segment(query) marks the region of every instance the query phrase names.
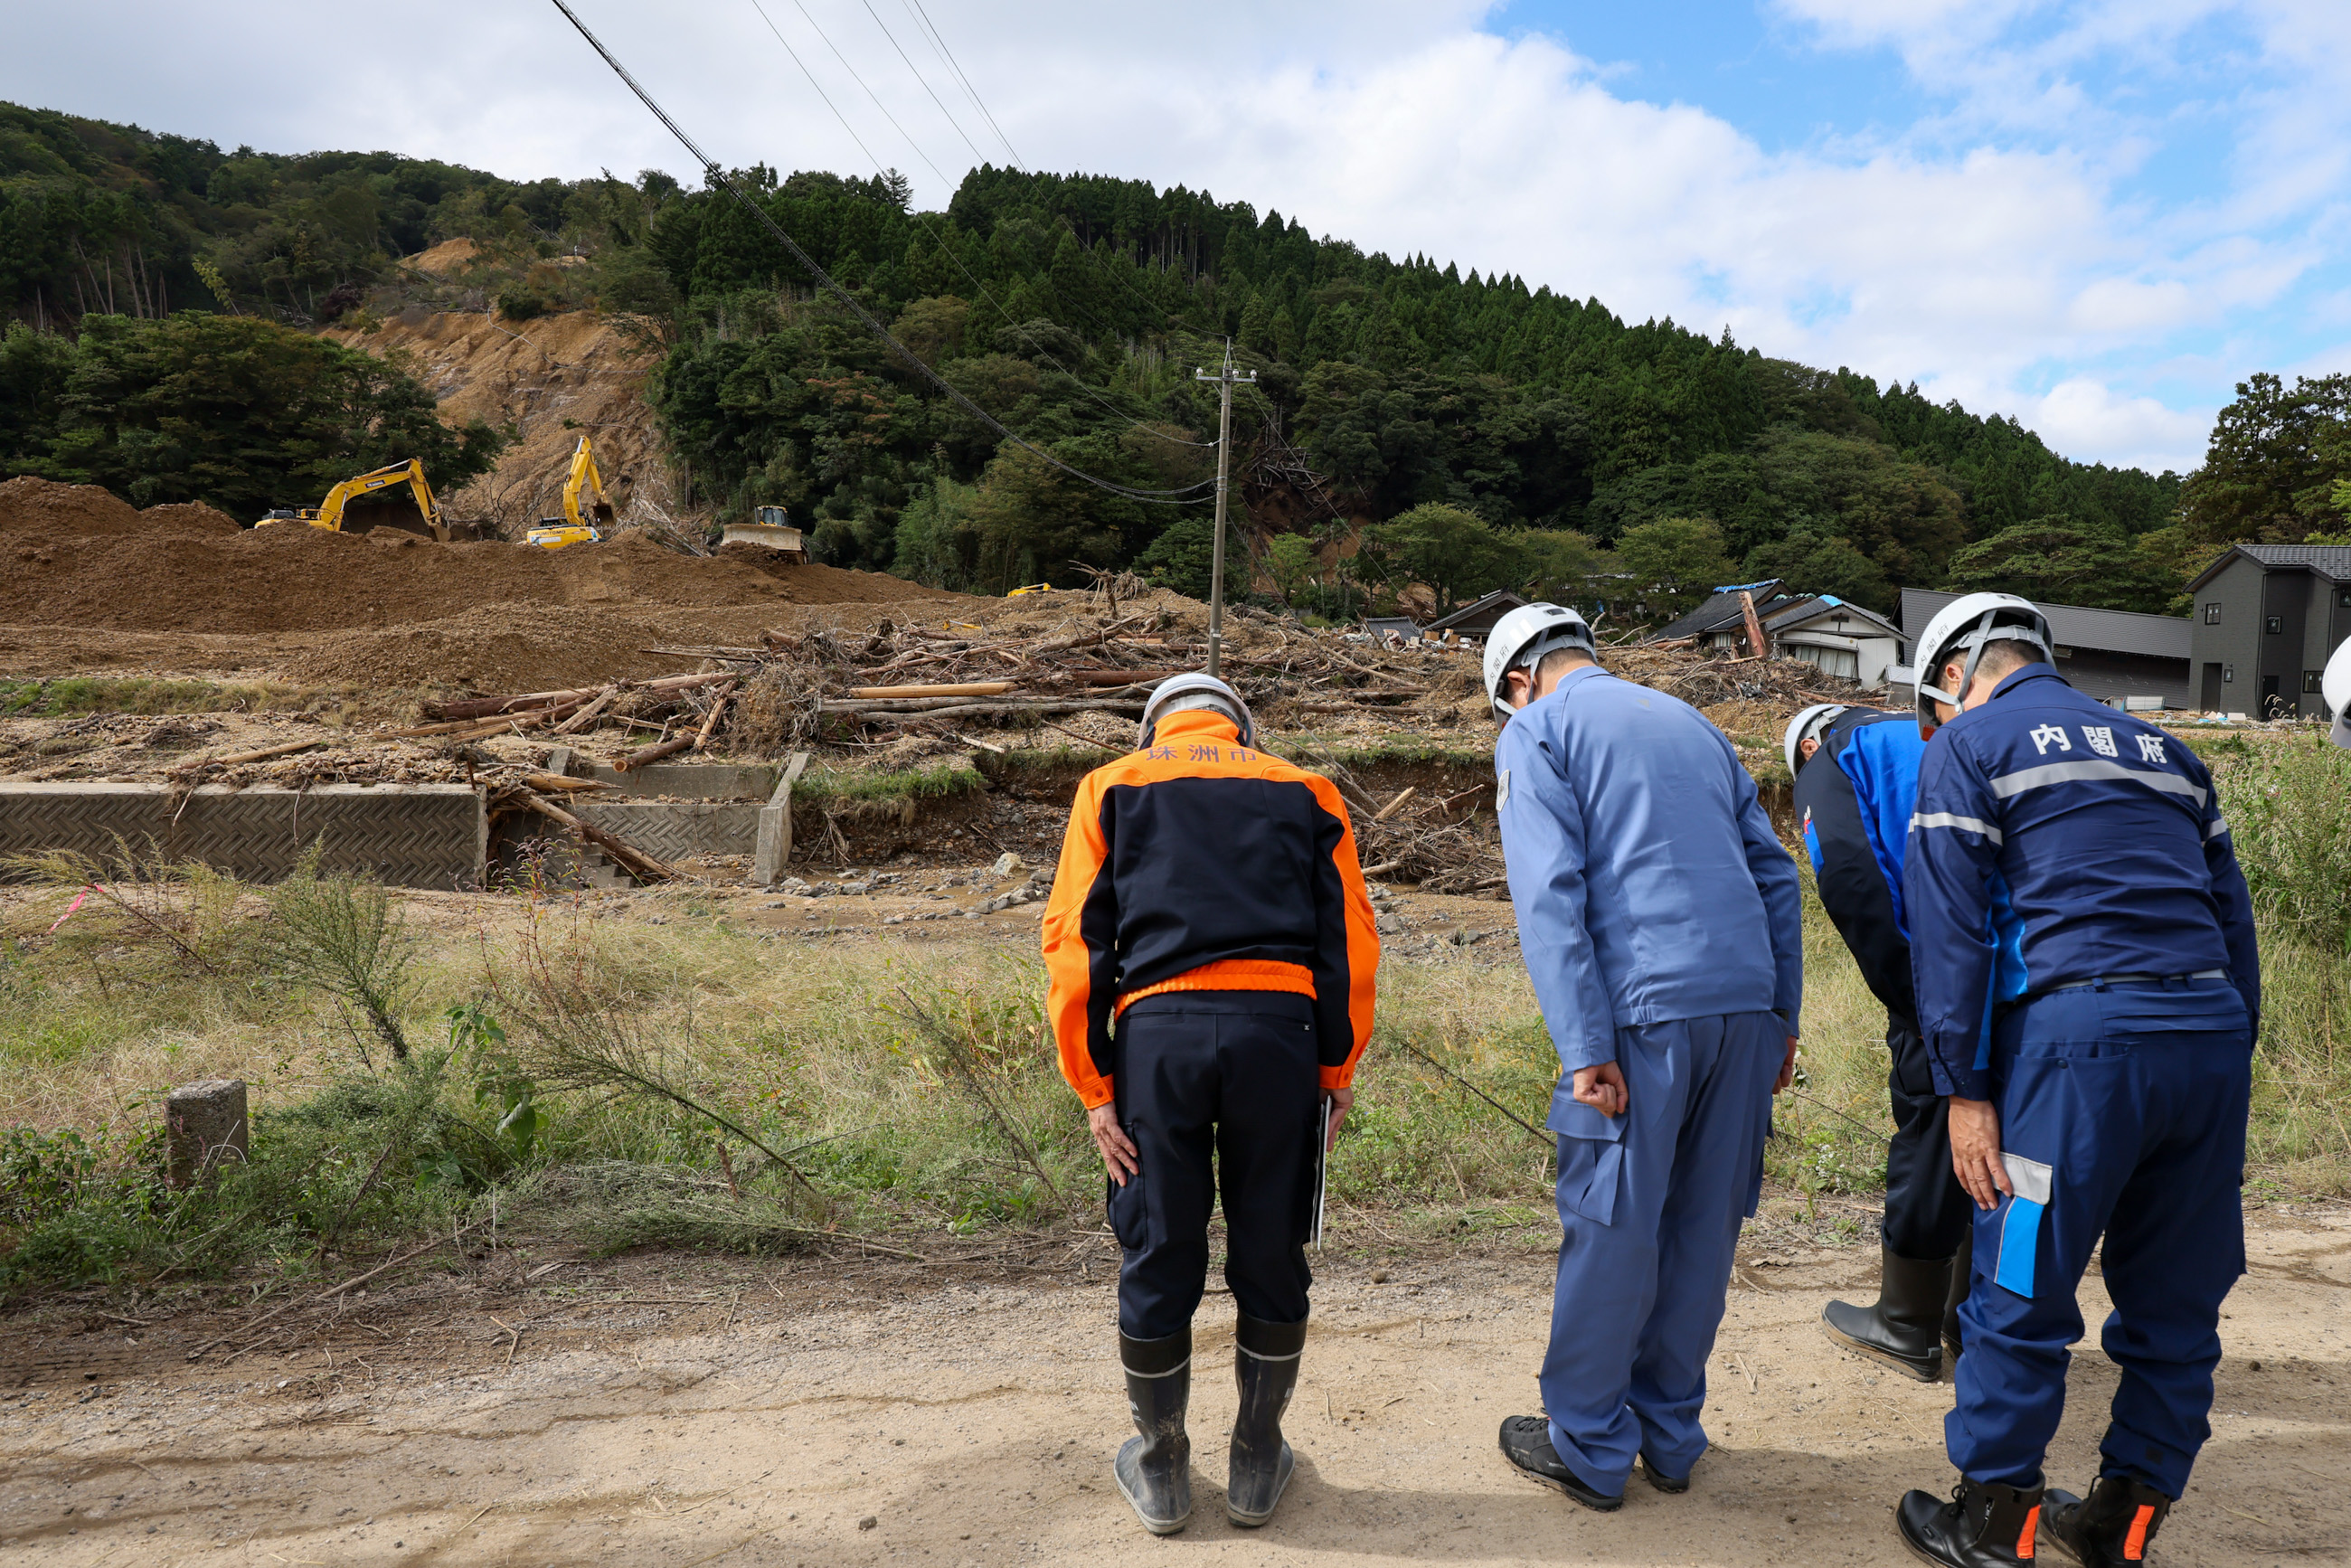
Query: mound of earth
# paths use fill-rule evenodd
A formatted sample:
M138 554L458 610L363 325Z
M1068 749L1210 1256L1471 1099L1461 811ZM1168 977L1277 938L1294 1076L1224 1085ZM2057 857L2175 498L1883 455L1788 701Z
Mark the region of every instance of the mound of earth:
M606 543L553 551L502 543L438 544L407 534L344 535L294 524L240 530L206 507L170 507L139 513L102 489L19 478L0 486L0 545L13 559L0 584L0 624L225 634L387 628L438 622L497 606L724 609L959 600L890 576L814 565L763 570L737 560L692 558L671 552L636 530Z
M20 552L48 538L144 536L159 532L231 534L240 531L239 525L225 514L202 503L173 503L139 511L101 486L67 485L26 476L0 483L0 536L6 536Z

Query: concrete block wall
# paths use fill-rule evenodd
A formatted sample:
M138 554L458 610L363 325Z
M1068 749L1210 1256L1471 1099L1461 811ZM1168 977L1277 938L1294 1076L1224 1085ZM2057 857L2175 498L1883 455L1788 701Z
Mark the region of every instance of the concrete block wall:
M480 887L486 871L487 825L483 794L465 785L380 786L327 785L305 789L202 788L183 796L163 784L0 783L0 856L76 850L107 863L123 852L200 862L248 881L273 882L288 875L310 844L319 844L321 870L361 873L398 886L447 890Z

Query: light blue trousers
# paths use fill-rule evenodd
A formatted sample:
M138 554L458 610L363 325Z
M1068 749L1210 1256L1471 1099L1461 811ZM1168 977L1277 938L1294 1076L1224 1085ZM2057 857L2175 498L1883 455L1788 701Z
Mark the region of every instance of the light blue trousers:
M1629 1089L1626 1112L1613 1119L1573 1101L1563 1082L1548 1124L1560 1134L1558 1198L1562 1231L1551 1343L1539 1379L1558 1454L1585 1484L1605 1494L1621 1494L1638 1452L1668 1477L1686 1476L1708 1445L1701 1423L1707 1364L1722 1315L1737 1239L1760 1196L1763 1146L1771 1124L1771 1088L1784 1056L1786 1032L1776 1014L1754 1011L1619 1030L1616 1057Z

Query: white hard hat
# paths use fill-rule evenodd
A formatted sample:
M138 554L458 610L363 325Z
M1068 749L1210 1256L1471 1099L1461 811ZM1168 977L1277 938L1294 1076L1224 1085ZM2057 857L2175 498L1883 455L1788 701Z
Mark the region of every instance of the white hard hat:
M1557 647L1574 646L1596 656L1596 644L1591 629L1576 611L1542 601L1520 607L1499 619L1487 637L1483 653L1483 676L1486 692L1496 716L1506 722L1512 711L1502 695L1505 674L1513 669L1535 661Z
M1960 597L1934 615L1916 642L1914 653L1917 711L1923 728L1937 725L1932 705L1936 700L1959 708L1988 643L2000 640L2022 641L2039 648L2044 659L2053 659L2053 638L2047 620L2035 604L2017 595L1982 591ZM1944 664L1964 649L1968 654L1959 694L1947 692L1933 685Z
M1848 705L1834 704L1817 704L1802 709L1790 721L1783 735L1783 755L1792 778L1799 769L1802 760L1799 748L1804 738L1816 738L1831 721L1846 710Z
M2336 746L2351 750L2351 639L2347 639L2335 652L2325 669L2322 678L2323 699L2335 715L2329 738Z
M1147 699L1139 729L1137 746L1149 746L1157 720L1169 713L1211 707L1227 713L1238 725L1239 744L1253 746L1254 722L1249 708L1237 692L1223 680L1199 672L1176 675L1162 681Z

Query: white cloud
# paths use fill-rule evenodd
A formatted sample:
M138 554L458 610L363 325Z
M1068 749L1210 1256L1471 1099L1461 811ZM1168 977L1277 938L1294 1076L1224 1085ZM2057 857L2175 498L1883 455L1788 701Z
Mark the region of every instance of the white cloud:
M1374 248L1514 273L1635 319L1664 315L1782 355L1906 381L2041 422L2054 446L2085 458L2192 464L2217 396L2201 372L2181 413L2149 394L2170 371L2256 311L2273 308L2332 253L2351 164L2351 6L2288 0L1775 0L1831 48L1889 48L1943 109L1886 136L1771 152L1705 108L1626 98L1614 74L1541 35L1506 40L1480 31L1486 3L1202 0L1183 16L1061 0L1022 5L925 0L995 118L1029 164L1202 187ZM90 0L18 15L0 70L0 97L281 151L377 146L528 176L689 164L550 6L351 0L334 8L256 0L201 12L152 0ZM720 161L859 171L863 160L748 3L656 9L585 0L587 20ZM938 205L974 156L929 95L935 89L986 155L1004 156L900 0L872 6L930 82L916 81L859 0L804 1L945 176L934 174L817 38L794 0L761 3L878 158L914 175L920 202ZM2179 39L2226 24L2257 67L2225 103L2192 106L2238 145L2235 171L2216 188L2168 200L2124 185L2162 139L2169 99L2217 89ZM329 31L345 52L384 62L372 78L319 68L319 41ZM2097 72L2137 71L2129 95L2101 89Z
M2011 410L2056 451L2095 455L2109 464L2186 471L2181 454L2199 454L2211 424L2209 415L2174 410L2150 397L2118 395L2110 386L2091 377L2082 376L2064 380L2043 396Z

